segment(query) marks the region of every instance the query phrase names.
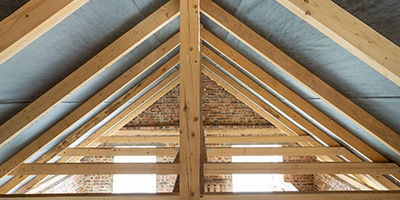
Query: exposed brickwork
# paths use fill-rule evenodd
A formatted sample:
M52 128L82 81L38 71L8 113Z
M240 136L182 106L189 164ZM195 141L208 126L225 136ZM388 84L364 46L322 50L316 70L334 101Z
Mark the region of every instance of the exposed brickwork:
M323 174L315 174L314 177L314 185L315 191L333 191L354 190L358 190L349 184L336 177L335 175Z
M203 97L203 119L204 125L270 125L270 123L252 110L209 78L203 75L202 79L203 83L202 95ZM179 85L165 95L142 113L129 123L126 126L179 126Z
M83 180L84 180L84 188L83 192L86 193L111 193L113 190L113 175L107 174L97 174L95 175L86 175ZM113 163L114 161L113 157L107 156L95 156L91 157L85 157L80 161L82 162L97 163Z
M73 176L68 176L50 185L41 191L37 192L40 193L48 194L53 193L82 193L84 190L84 180L85 175L71 175Z
M300 191L314 191L314 175L312 174L285 174L284 177L285 182L291 183L292 184ZM283 156L283 162L316 162L316 156ZM297 146L301 146L297 144L295 145L283 145L286 146L292 147Z

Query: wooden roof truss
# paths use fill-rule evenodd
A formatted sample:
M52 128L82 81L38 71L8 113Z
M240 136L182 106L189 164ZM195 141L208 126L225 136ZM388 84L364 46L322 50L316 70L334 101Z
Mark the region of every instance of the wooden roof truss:
M65 174L136 173L179 174L180 193L148 195L84 195L85 199L99 198L108 199L194 199L285 199L295 197L299 199L346 199L400 199L400 193L386 190L400 190L394 181L400 180L400 168L288 88L210 32L200 26L200 12L315 94L395 152L400 155L400 136L321 80L295 61L210 0L171 0L123 35L19 113L0 126L0 147L7 143L76 91L174 19L180 16L180 32L172 37L50 129L5 162L0 165L0 178L10 175L16 176L0 188L0 193L5 194L33 175L37 176L19 188L15 193L21 193L32 188L49 175ZM400 48L329 0L277 0L277 1L400 86ZM382 191L355 192L336 192L245 194L212 194L203 192L204 174L212 173L319 173L336 174L359 188ZM288 136L270 137L233 137L214 138L209 133L205 134L202 126L200 82L201 72L210 78L277 127ZM0 63L4 62L81 6L88 0L62 0L56 1L32 0L0 23L0 27L12 27L0 30L0 40L9 42L0 46ZM180 83L180 131L162 133L170 136L137 137L135 131L125 132L121 137L121 128ZM33 163L23 163L29 158L62 133L174 50L180 44L180 54L174 57L83 125L76 131ZM278 155L317 155L321 163L267 163L261 164L207 163L206 155ZM95 155L172 155L177 156L176 162L169 164L102 164L76 163L82 156ZM102 142L111 140L142 142L154 141L165 142L175 141L180 143L180 151L172 148L142 149L107 149L95 148ZM287 148L212 148L206 152L205 146L207 142L233 142L238 141L250 143L265 142L298 142L303 147ZM235 67L231 63L245 71L265 86L274 91L333 133L340 141L332 138ZM110 116L134 97L139 98L74 148L67 148L88 131ZM0 196L5 199L23 198L30 199L56 198L63 199L80 199L83 195L19 195ZM55 163L49 163L55 156L63 156ZM179 63L180 68L167 76ZM346 143L351 149L344 148L340 143ZM248 88L257 93L256 97ZM140 97L142 91L148 91ZM16 35L14 30L21 30ZM162 81L152 87L158 80Z

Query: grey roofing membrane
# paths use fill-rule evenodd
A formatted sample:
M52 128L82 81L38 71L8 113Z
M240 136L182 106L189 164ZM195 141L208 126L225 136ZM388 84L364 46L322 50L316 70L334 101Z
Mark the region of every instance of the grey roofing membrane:
M166 0L92 0L0 66L0 124L5 122L107 46L166 2ZM324 81L396 132L400 134L400 87L390 81L285 8L273 0L215 0L218 4ZM0 163L5 161L109 83L173 35L179 31L179 17L166 26L108 69L75 93L40 120L0 149ZM223 30L203 15L200 20L206 28L240 52L267 72L287 86L384 155L393 161L400 162L400 157L375 139L280 70L248 48L233 36ZM400 0L333 0L338 4L396 44L400 46ZM127 88L110 99L78 124L67 131L50 145L43 148L41 153L45 152L72 132L128 89L137 83L172 56L168 56L155 66L130 84ZM0 21L6 17L25 3L28 0L1 0L0 5ZM29 160L34 161L41 154L37 154ZM0 185L7 180L0 180ZM177 50L170 54L177 54ZM291 106L286 100L282 100Z

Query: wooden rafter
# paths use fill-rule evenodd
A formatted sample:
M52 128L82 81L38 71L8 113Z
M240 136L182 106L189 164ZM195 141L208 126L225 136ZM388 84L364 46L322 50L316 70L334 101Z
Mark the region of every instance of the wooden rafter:
M148 104L149 98L152 103L169 91L179 83L178 74L179 76L179 71L172 74L142 96L131 105L125 109L110 121L119 117L125 116L129 116L132 112L132 111L138 115L137 111L144 110L153 103ZM35 162L46 162L61 152L80 137L78 134L84 133L86 131L76 131L58 145L49 151ZM168 62L156 71L146 79L136 88L138 90L135 92L139 93L149 86L149 83L153 82L153 81L169 71L172 67L176 65L168 65ZM6 192L16 186L16 185L27 177L18 176L13 179L12 182L6 184L0 189L4 192ZM101 136L102 132L96 131L77 147L85 147L91 144L97 137ZM27 184L30 186L24 188L30 188L44 178L46 178L42 176L37 176L32 182L31 180L32 184ZM70 159L61 158L58 162L63 163L68 161ZM89 125L94 126L101 121L98 121L93 124ZM74 160L76 161L80 159L80 158ZM147 104L144 107L143 104ZM117 122L121 120L119 119ZM109 124L110 122L106 123Z
M292 119L298 123L316 137L321 140L326 144L330 146L341 146L337 142L323 132L317 127L311 123L292 109L286 105L272 94L260 86L241 72L224 60L210 49L203 45L202 48L202 53L220 66L230 74L246 85L254 91L255 91L267 101L274 106L279 110L284 113Z
M243 70L247 72L271 89L293 104L294 105L329 130L348 144L359 151L370 159L377 162L385 162L388 160L385 158L369 146L356 137L351 133L329 117L324 114L284 85L242 55L224 42L205 29L200 30L202 39L212 46L229 59L236 64Z
M232 79L231 79L207 60L203 59L202 64L206 69L204 69L201 71L229 92L248 106L253 110L282 130L287 134L291 136L308 136L308 134L277 112L272 108L260 99L238 83ZM301 143L303 146L307 146L307 143Z
M203 59L203 65L209 70L203 70L203 73L207 74L211 79L215 81L223 87L228 91L235 95L237 98L246 100L242 96L243 93L246 96L251 98L253 102L257 102L257 107L262 105L266 103L262 101L241 85L234 80L228 76L223 72L215 67L214 65L207 61ZM374 180L372 181L362 175L355 175L369 185L377 189L387 189L385 188L394 189L399 189L399 187L381 175L376 176L373 178L379 178L381 183L376 184ZM324 157L320 157L321 160L325 161L331 161L332 158L336 162L341 162L342 160L335 157L327 157L329 158ZM358 157L350 155L345 155L345 157L354 162L359 162L361 161ZM319 143L314 143L314 145L319 146ZM222 65L228 65L221 62L222 63L218 63ZM382 183L386 188L381 187ZM254 106L248 105L254 109ZM279 120L283 120L280 117Z
M180 63L181 76L180 95L180 149L180 179L179 183L180 189L180 200L200 200L201 190L201 181L204 177L201 176L202 172L201 145L201 107L201 71L200 40L200 15L199 0L180 0L180 29L181 33L180 46L180 52L181 56Z
M145 19L95 56L59 83L36 100L2 125L0 127L0 148L28 127L53 108L64 100L75 91L80 88L109 67L121 58L171 21L179 15L179 0L172 0L166 4ZM7 173L7 169L6 171L0 171L0 177L3 177L4 173Z
M308 89L318 96L323 100L362 128L393 151L400 155L400 135L396 133L381 122L368 113L317 77L294 60L248 27L244 24L214 3L210 0L202 0L200 6L203 14L204 14L227 31L260 55L262 57L270 62Z
M361 21L330 0L310 0L306 1L300 0L276 0L281 4L308 23L330 38L357 57L362 60L391 81L400 86L400 48L389 40Z
M45 33L64 19L88 2L90 0L61 0L57 1L37 0L33 0L28 2L8 17L0 22L0 65Z

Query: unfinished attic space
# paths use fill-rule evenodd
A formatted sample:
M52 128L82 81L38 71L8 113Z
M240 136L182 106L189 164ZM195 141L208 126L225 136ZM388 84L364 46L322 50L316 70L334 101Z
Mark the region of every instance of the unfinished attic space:
M400 0L0 0L0 200L76 200L81 199L100 200L270 200L400 200Z

